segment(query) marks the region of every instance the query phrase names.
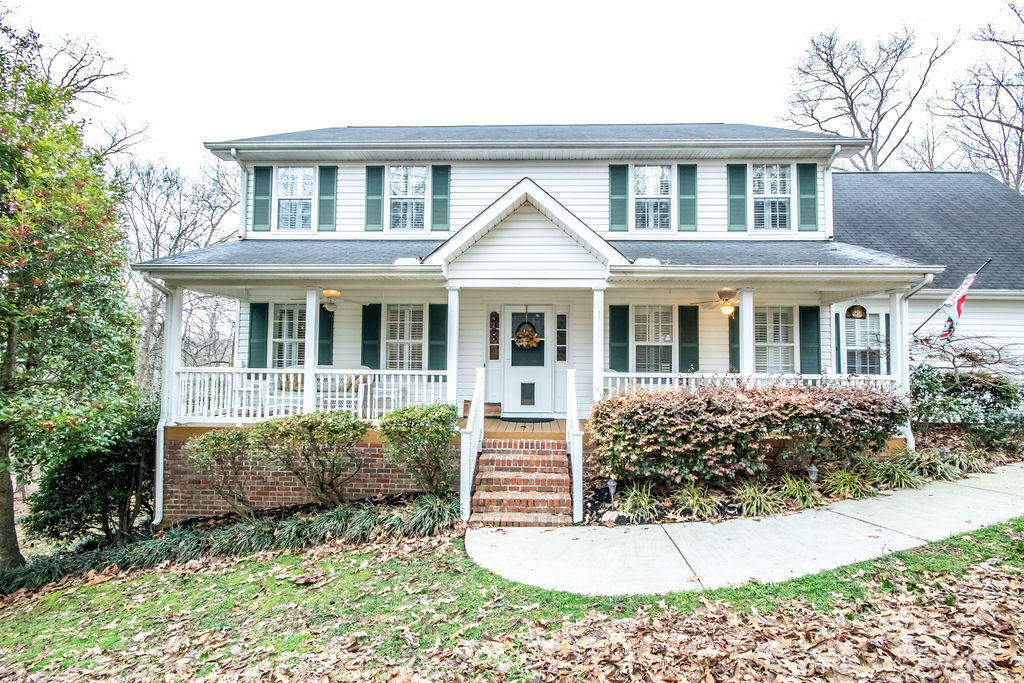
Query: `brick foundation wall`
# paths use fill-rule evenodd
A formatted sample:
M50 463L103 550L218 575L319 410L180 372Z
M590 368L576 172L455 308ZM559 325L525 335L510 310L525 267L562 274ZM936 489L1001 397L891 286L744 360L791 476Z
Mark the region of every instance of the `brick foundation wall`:
M194 517L215 515L228 512L229 508L213 490L208 479L196 472L184 451L184 445L188 438L208 429L166 428L164 448L164 523L170 524ZM387 463L383 456L383 444L375 441L356 445L361 467L355 477L346 484L346 499L357 499L386 494L400 493L419 490L410 474ZM262 482L250 487L250 497L263 509L311 502L311 497L293 474L258 465L252 470L262 475Z

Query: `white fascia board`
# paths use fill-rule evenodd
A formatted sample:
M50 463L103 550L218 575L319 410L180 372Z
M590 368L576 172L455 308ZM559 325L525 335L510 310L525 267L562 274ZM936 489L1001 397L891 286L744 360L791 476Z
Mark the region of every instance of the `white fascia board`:
M520 180L425 258L424 265L445 266L459 255L471 248L474 243L524 203L528 202L536 208L582 246L607 265L627 265L631 262L611 245L608 241L587 225L529 177Z
M665 278L712 279L726 277L808 280L847 279L862 280L883 279L887 280L900 279L915 280L928 273L941 272L941 267L937 270L929 267L911 268L892 266L875 266L861 267L839 266L730 266L723 265L686 266L661 265L657 266L632 266L625 268L612 268L609 280L640 280L656 281Z
M1005 300L1024 300L1024 290L1002 289L977 289L973 287L968 292L968 299ZM946 299L954 290L953 288L945 289L929 289L922 290L915 295L915 298Z

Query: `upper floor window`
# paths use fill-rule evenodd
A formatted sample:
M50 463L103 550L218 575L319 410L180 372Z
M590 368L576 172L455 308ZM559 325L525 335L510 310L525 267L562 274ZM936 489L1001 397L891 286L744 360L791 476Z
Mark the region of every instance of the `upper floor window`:
M389 172L390 230L422 230L425 226L425 205L427 186L427 166L391 166Z
M795 340L793 307L756 307L754 314L755 373L791 373L795 371Z
M635 229L648 231L653 230L671 230L671 194L672 182L670 165L656 165L652 166L633 166L634 209Z
M671 306L639 305L634 307L634 335L636 372L672 372L672 335L673 323Z
M791 218L790 203L791 187L790 166L786 164L754 164L752 168L752 189L754 204L754 230L787 230L791 228Z
M845 320L846 372L853 374L881 374L881 345L882 337L880 329L880 314L872 313L859 318L847 316Z
M277 229L284 231L310 231L312 227L313 200L315 189L315 175L313 167L277 167Z
M386 362L386 370L422 370L424 366L425 346L424 332L425 328L424 317L424 306L420 304L387 304L387 310L385 344Z

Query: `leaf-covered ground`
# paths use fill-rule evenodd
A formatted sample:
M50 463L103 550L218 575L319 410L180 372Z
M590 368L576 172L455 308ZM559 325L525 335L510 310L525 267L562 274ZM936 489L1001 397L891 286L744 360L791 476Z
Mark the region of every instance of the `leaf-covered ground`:
M747 676L752 680L935 680L1017 680L1024 676L1024 518L880 560L779 584L641 598L592 598L512 584L471 563L458 537L365 547L325 546L297 555L276 554L205 561L151 571L97 575L38 593L11 596L0 603L0 679L283 679L383 679L716 680Z

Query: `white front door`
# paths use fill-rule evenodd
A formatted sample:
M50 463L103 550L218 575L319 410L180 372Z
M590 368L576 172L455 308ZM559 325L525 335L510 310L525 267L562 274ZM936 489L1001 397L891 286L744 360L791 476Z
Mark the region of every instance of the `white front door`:
M554 396L554 330L553 307L549 305L514 305L508 304L503 307L504 353L502 414L510 416L524 416L553 413ZM516 331L530 331L532 327L540 339L534 348L523 348L515 342Z

